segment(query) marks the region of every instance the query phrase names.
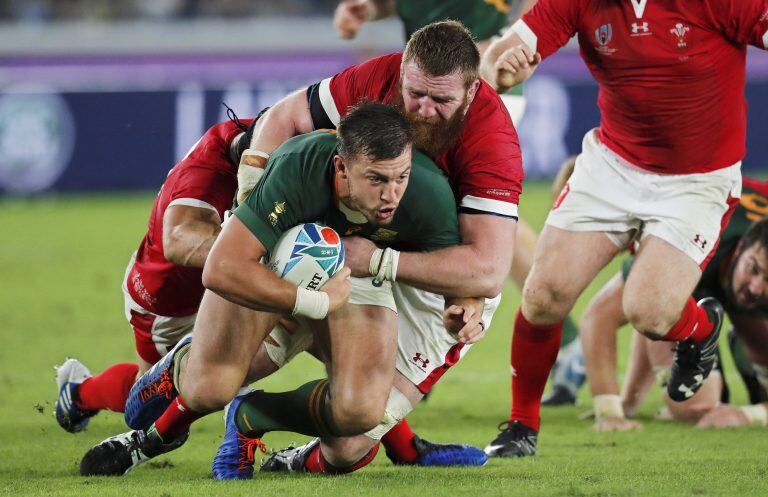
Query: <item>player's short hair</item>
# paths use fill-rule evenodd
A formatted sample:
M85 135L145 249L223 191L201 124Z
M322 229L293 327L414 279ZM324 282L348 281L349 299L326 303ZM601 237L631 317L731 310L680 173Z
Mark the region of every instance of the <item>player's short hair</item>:
M412 127L407 118L399 111L395 107L377 102L364 101L349 109L346 115L342 117L337 128L338 142L338 154L345 159L351 159L359 157L365 157L373 161L378 161L392 159L400 156L413 141Z
M450 20L431 23L414 32L406 45L402 60L406 62L412 61L429 76L442 76L461 71L464 81L465 88L469 88L472 83L478 78L480 55L469 31L464 25L457 21Z
M756 244L765 249L768 250L768 219L762 219L755 222L750 226L742 237L741 241L742 247L742 251Z

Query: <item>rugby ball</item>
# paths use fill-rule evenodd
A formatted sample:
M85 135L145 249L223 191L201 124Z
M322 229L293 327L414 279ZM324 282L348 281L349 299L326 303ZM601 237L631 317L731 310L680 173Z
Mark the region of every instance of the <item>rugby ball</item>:
M345 254L343 244L340 237L336 231L329 227L314 223L306 223L292 228L287 231L279 238L270 255L268 266L280 277L300 287L313 290L317 290L344 265Z

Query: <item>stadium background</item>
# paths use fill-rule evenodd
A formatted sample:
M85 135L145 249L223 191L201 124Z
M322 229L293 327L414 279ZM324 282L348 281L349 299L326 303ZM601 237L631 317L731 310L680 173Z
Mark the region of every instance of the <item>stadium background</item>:
M253 495L333 495L357 493L392 496L426 492L469 495L766 495L766 435L755 428L736 432L695 432L689 427L651 421L661 402L656 390L639 414L647 429L636 433L594 433L576 416L590 406L586 389L581 389L581 407L545 410L538 457L521 461L493 461L483 470L428 470L393 468L381 454L371 468L345 479L262 477L258 482L221 486L207 478L210 460L222 433L219 417L204 419L185 448L122 479L82 479L76 475L79 458L93 444L124 429L120 415L100 414L86 433L74 437L61 431L50 414L55 392L51 366L67 355L78 357L94 370L133 358L132 339L124 319L119 287L126 261L143 234L152 199L168 170L210 125L225 118L224 101L241 116L252 115L287 92L377 54L399 50L403 31L396 19L366 25L355 41L338 40L330 22L335 0L118 0L0 0L0 312L0 495ZM520 299L511 284L489 335L440 385L428 405L410 417L417 431L439 441L459 440L482 446L495 435L495 425L506 416L509 401L508 356L511 321ZM596 87L572 45L545 62L527 87L528 109L520 129L528 178L548 178L565 156L577 152L584 132L597 124ZM768 55L751 52L746 94L750 107L746 171L761 175L768 153L768 121L762 117L768 106ZM551 202L546 181L527 181L521 214L539 229ZM319 364L303 358L266 383L266 388L286 388L321 372ZM586 301L618 267L614 262L589 289L575 310L578 317ZM278 433L267 442L276 448L302 437ZM620 368L624 369L629 332L621 333ZM744 403L744 389L735 385L735 402Z

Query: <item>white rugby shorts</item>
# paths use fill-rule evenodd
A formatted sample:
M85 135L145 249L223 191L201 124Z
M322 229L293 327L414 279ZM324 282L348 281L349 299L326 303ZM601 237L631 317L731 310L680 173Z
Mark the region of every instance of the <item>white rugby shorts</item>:
M603 231L618 247L625 248L633 241L640 241L648 235L653 235L666 241L687 255L703 268L712 256L721 232L741 197L741 162L712 172L679 175L653 173L628 163L600 142L594 129L585 135L573 174L555 203L545 223L567 231Z

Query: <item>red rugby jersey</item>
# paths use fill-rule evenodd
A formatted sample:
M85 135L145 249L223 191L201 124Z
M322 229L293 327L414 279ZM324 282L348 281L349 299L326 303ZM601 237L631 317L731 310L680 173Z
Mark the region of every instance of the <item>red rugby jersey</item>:
M216 125L209 129L181 162L171 169L154 203L148 223L148 229L138 249L135 262L129 273L127 285L131 297L146 310L162 316L184 316L196 313L204 291L202 283L202 269L178 266L165 259L163 249L163 218L167 208L176 204L211 209L222 219L225 211L231 208L237 187L237 166L229 160L229 147L234 138L243 132L233 123L228 121ZM247 125L251 120L241 120Z
M768 0L541 0L512 28L533 48L546 57L562 46L575 34L578 38L581 55L599 85L598 105L601 111L599 137L606 146L631 163L654 172L676 174L699 173L727 167L741 160L745 153L746 103L744 96L746 45L768 48Z
M431 157L448 178L461 211L487 213L509 217L518 217L517 205L522 188L521 184L524 176L517 133L501 100L488 84L482 83L466 114L464 129L456 143L438 157ZM398 53L372 59L356 66L351 67L321 82L318 87L317 96L330 122L336 126L349 107L363 100L391 103L399 90L399 79L402 54Z

